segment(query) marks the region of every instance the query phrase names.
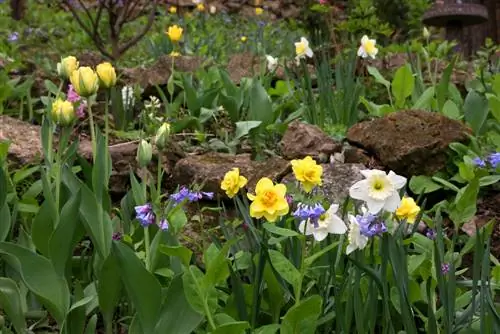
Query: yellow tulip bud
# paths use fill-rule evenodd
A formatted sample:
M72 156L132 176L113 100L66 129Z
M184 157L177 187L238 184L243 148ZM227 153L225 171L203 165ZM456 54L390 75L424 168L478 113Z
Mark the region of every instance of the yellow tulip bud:
M138 147L137 154L137 161L139 165L141 168L145 167L151 162L152 158L152 147L150 143L143 139L140 143Z
M429 39L430 35L430 34L429 30L425 27L423 29L423 36L425 39Z
M105 62L100 64L96 67L96 71L101 83L104 87L109 88L115 85L117 79L114 67L108 62Z
M155 144L157 148L161 150L165 148L168 142L170 135L170 124L168 123L163 123L162 125L157 131L155 138Z
M96 93L98 89L99 85L99 81L98 76L90 67L81 67L77 70L73 71L70 77L71 84L72 84L75 90L80 96L84 97L88 97Z
M262 15L263 13L263 9L261 7L257 7L256 9L255 7L255 11L256 15Z
M79 63L75 56L71 56L67 56L69 57L61 58L61 60L57 65L57 69L58 75L64 79L69 79L73 71L77 70L79 66Z
M59 98L52 103L52 119L57 123L62 126L66 126L71 124L75 118L75 113L73 104L71 102L63 100Z
M204 11L205 9L205 7L203 3L201 3L197 5L197 10L200 11Z
M247 41L247 37L245 36L243 36L240 38L242 42L246 42Z
M175 6L171 6L169 9L169 11L172 15L173 14L177 13L177 8Z
M182 28L176 25L173 25L168 28L167 34L173 43L174 42L178 42L182 38L183 30Z

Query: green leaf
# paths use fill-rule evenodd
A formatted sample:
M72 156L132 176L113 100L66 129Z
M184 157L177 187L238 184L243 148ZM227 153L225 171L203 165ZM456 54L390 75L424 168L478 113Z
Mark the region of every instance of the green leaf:
M175 208L171 210L168 216L168 220L173 230L174 235L175 234L179 233L182 229L187 223L188 220L186 215L181 206L176 206Z
M257 328L254 332L254 334L274 334L280 329L280 325L278 324L269 324L271 325L267 325Z
M184 266L189 266L191 261L192 255L192 251L187 248L183 246L173 246L161 245L160 244L159 249L160 252L169 256L175 256L180 258Z
M85 334L93 334L97 333L96 326L97 328L98 315L96 314L90 318L88 322L85 330Z
M51 262L46 258L33 252L26 248L7 242L0 242L0 254L5 255L4 259L21 275L23 281L29 290L35 294L43 305L47 308L51 315L61 326L69 309L70 301L70 293L65 279L57 274Z
M220 250L216 248L215 244L213 244L208 248L213 250L211 256L204 257L206 268L206 272L204 282L205 286L211 286L221 282L225 280L229 275L229 269L227 256L230 248L236 241L236 239L232 239L225 243L223 247ZM208 250L204 253L208 254Z
M365 106L369 113L369 114L377 117L381 117L392 112L394 112L394 109L389 105L388 104L378 105L376 103L366 100L365 97L361 96L360 98L360 102Z
M441 112L445 103L446 100L449 94L449 85L452 72L455 65L456 59L456 57L454 57L443 73L443 74L439 83L437 87L436 93L437 103L438 104L437 108L438 112Z
M267 92L258 79L254 79L251 86L249 99L250 103L249 108L249 114L248 116L249 120L257 121L261 121L265 127L266 126L274 121L274 116L272 107L272 103L269 96Z
M50 199L45 199L45 200L40 207L37 214L34 219L31 230L33 243L36 245L38 251L45 256L49 256L49 244L50 238L54 230L54 224L57 220L57 214L54 209L55 209L54 203L51 202Z
M104 321L106 325L113 324L113 318L115 310L120 300L123 287L120 272L121 270L116 256L111 252L102 265L98 278L97 285L97 290L99 302L99 307L103 316Z
M421 175L419 176L414 176L410 179L409 186L412 192L416 194L424 194L433 192L438 190L442 188L443 187L439 184L433 181L432 177Z
M204 281L204 275L198 267L192 265L186 269L182 277L185 297L195 311L201 314L205 314L205 303L207 306L207 311L214 313L218 309L217 299L217 291L214 285L205 286Z
M490 185L495 184L498 182L500 182L500 175L489 175L487 176L482 177L479 179L479 183L480 187L482 187Z
M367 70L371 76L372 75L375 78L376 82L377 82L383 85L388 89L390 88L391 83L383 77L381 73L379 72L377 68L371 66L367 66Z
M428 87L417 100L414 104L412 109L421 110L431 110L432 102L435 92L435 88L433 87Z
M455 199L455 205L450 214L452 221L456 224L461 224L468 221L473 218L476 212L477 208L477 197L479 190L479 182L477 179L473 179L467 186L459 190Z
M415 84L415 79L408 64L406 64L398 69L395 74L391 87L393 95L395 99L395 103L396 107L401 108L403 107L406 99L412 94Z
M290 308L283 318L280 334L314 334L316 331L317 323L322 307L322 298L318 295L314 295L306 299L302 300L299 304Z
M461 117L460 111L457 105L451 100L447 100L444 105L442 111L442 113L446 116L451 119L459 120Z
M275 224L265 223L263 225L263 228L272 233L278 235L288 237L292 237L297 236L300 234L290 229L277 227Z
M23 303L21 293L17 285L14 281L9 278L4 277L0 277L0 307L7 316L9 320L14 327L17 333L27 333L26 320L24 316Z
M242 121L240 122L236 122L235 125L236 126L235 133L235 139L239 139L247 135L248 135L251 130L259 127L262 123L262 121Z
M493 92L498 96L500 97L500 73L499 75L498 73L493 76L491 81L492 87Z
M269 250L269 255L271 263L276 271L279 273L282 278L293 286L296 287L297 284L299 284L301 275L297 268L280 252L275 250Z
M212 334L240 334L245 333L246 329L250 328L250 326L248 322L244 321L241 321L237 322L233 322L224 324L212 332Z
M464 116L465 120L471 127L475 135L482 134L484 130L489 111L488 104L487 100L476 92L471 89L465 99L464 106Z
M116 257L120 270L121 278L126 291L137 313L141 326L145 333L153 333L155 327L158 320L162 299L161 286L152 273L148 271L132 249L122 243L114 242L112 248L113 252Z
M194 311L183 293L184 289L182 278L180 275L173 279L166 293L155 332L159 334L167 333L184 334L191 334L199 325L203 321L203 316Z
M490 110L493 116L497 121L498 122L500 122L500 99L499 97L492 94L486 94L487 99L489 104Z

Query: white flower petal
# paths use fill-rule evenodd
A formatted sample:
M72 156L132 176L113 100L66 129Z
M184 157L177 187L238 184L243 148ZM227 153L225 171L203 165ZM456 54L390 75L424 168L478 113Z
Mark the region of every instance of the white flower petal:
M325 239L327 237L328 233L329 232L324 229L320 228L321 229L316 229L313 233L313 235L316 241L321 241Z
M352 185L349 190L349 195L351 198L360 200L365 201L369 198L369 185L368 180L361 180Z
M328 210L327 211L328 214L332 214L332 215L336 214L337 210L338 212L339 205L337 204L331 204Z
M307 222L303 220L304 221L301 221L298 227L299 234L300 233L302 233L303 235L304 231L304 224Z
M361 40L361 44L366 44L364 43L368 42L369 39L367 35L364 35Z
M346 251L346 255L348 255L357 249L357 247L351 244L350 243L347 247Z
M366 204L368 208L368 211L373 214L377 214L385 206L385 201L380 201L372 199L373 198L368 197L366 201Z
M366 53L363 46L360 46L358 50L357 55L360 57L364 57L362 58L366 57Z
M387 211L390 212L395 212L399 206L401 201L399 194L395 191L390 197L386 199L385 204L383 208Z
M335 215L330 218L330 221L327 227L329 233L336 234L343 234L347 232L347 227L343 220L338 217L338 216Z
M407 180L405 177L396 174L392 171L390 171L388 175L388 177L391 181L395 188L399 190L400 189L406 184Z
M314 57L313 56L313 51L309 48L307 48L305 53L307 57L308 56L310 58Z
M360 172L365 178L369 178L376 175L385 175L385 172L381 171L382 170L373 169L371 170L367 169L365 170L361 170Z
M304 37L301 37L300 43L301 42L307 49L309 45L309 41Z

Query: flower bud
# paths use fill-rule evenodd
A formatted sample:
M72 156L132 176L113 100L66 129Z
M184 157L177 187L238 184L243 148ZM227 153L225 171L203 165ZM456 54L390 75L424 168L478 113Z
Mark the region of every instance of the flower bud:
M99 85L99 80L97 74L89 67L81 67L71 73L70 80L72 85L75 90L79 95L84 97L88 97L96 93L98 89Z
M100 64L96 67L96 71L101 83L104 87L109 88L115 85L117 79L115 70L113 66L108 62L105 62Z
M149 164L152 159L152 147L150 143L143 139L140 143L138 147L137 154L137 160L141 168L145 167Z
M79 65L79 63L76 58L77 57L71 56L67 56L69 57L61 58L61 60L57 65L57 71L59 76L64 79L69 79L71 75L74 71L78 69Z
M161 150L165 148L168 142L170 135L170 124L168 123L163 123L162 125L157 131L155 139L155 144L157 148Z
M426 40L427 39L430 37L430 33L429 31L425 26L423 29L423 36Z
M64 101L59 98L52 103L52 119L57 123L62 126L66 126L71 124L75 118L75 114L74 107L72 103L68 101Z

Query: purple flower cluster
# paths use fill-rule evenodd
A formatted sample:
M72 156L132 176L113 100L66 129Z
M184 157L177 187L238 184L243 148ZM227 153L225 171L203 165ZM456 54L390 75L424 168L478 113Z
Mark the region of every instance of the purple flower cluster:
M135 207L136 214L136 218L144 228L154 223L156 219L156 217L153 211L152 205L148 202L147 204Z
M215 196L213 192L197 192L189 190L186 186L182 186L178 192L171 195L170 197L177 205L185 200L189 202L196 202L204 198L211 199Z
M426 237L432 240L435 240L436 236L436 231L434 229L428 228L427 227L426 234L425 232Z
M450 265L447 263L442 263L441 266L441 271L442 275L445 275L449 273L450 269Z
M387 232L387 228L384 222L379 219L378 215L368 214L362 215L357 215L356 218L360 228L360 233L365 236L370 238L378 235L379 236L386 232Z
M164 231L169 229L169 224L167 219L166 218L162 218L159 223L159 228Z
M477 157L472 160L474 165L479 168L486 168L488 163L493 169L496 169L500 164L500 152L494 152L496 153L492 153L485 158L485 159L478 157Z
M304 203L299 203L296 210L293 214L293 216L297 218L301 221L309 220L309 222L313 224L316 227L318 227L318 222L320 218L325 212L325 210L321 204L310 205L302 204Z

